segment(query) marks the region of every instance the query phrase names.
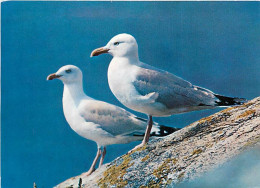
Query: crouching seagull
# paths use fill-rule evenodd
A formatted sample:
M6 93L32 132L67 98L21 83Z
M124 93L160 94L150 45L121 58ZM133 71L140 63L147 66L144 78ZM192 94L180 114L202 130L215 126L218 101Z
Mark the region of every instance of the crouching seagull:
M102 165L106 152L106 145L128 143L133 141L142 140L146 129L146 120L138 117L119 107L102 101L96 100L86 95L83 90L82 77L82 72L78 67L71 65L62 66L56 73L48 75L47 80L60 79L64 85L63 97L62 101L64 114L67 121L70 126L76 133L85 138L96 142L98 150L95 158L89 170L85 175L90 175L95 169L96 164L100 156L101 156L99 167ZM151 132L155 136L165 136L179 129L159 125L155 123L155 125Z
M209 90L192 84L189 82L166 71L155 68L140 61L138 54L138 45L134 37L128 34L120 34L115 36L103 47L93 50L90 56L97 56L104 53L108 53L113 56L108 69L108 80L110 89L115 96L122 104L131 109L148 115L148 124L143 142L137 147L141 147L148 142L153 123L152 116L162 117L187 112L206 109L211 109L220 106L224 106L239 105L245 102L245 99L228 97L216 94Z

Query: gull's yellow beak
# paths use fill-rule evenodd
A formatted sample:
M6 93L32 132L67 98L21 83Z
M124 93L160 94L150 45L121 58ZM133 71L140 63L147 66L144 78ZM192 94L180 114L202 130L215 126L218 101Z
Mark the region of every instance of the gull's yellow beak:
M100 48L98 48L92 51L90 57L97 56L104 53L108 53L109 49L102 47Z
M51 80L61 77L60 75L56 75L55 73L51 74L47 77L47 80Z

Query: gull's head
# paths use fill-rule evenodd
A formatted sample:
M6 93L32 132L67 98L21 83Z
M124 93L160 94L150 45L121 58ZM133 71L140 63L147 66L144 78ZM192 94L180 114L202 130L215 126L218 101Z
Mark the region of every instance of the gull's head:
M82 74L81 70L77 67L73 65L68 65L61 67L56 73L50 74L47 78L47 80L59 79L59 80L63 81L64 84L68 84L75 83L82 81Z
M106 44L106 46L93 50L90 56L93 57L93 56L97 56L104 53L108 53L112 55L114 57L138 57L138 47L137 43L135 39L132 35L128 34L119 34L115 36Z

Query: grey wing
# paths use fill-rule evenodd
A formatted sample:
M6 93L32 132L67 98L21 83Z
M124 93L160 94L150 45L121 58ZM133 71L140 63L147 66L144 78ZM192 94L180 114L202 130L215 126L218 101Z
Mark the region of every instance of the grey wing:
M146 95L150 93L155 92L159 94L157 99L155 101L163 104L169 109L186 107L199 106L214 106L216 97L215 97L213 92L209 90L193 85L189 82L168 72L157 69L150 69L152 68L147 66L145 67L141 67L136 75L136 79L133 83L137 91L142 95Z
M92 100L94 101L88 101L84 103L80 104L80 112L81 116L85 119L86 122L91 122L96 124L100 128L104 130L114 136L121 135L129 135L137 133L143 133L146 127L146 123L138 119L134 115L127 111L121 108L111 104L100 101Z

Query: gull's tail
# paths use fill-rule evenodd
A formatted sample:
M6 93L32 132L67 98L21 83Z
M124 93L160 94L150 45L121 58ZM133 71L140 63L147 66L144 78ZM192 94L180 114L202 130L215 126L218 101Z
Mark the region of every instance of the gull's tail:
M159 125L158 123L154 122L153 121L153 126L151 130L150 136L154 136L161 137L166 136L181 129L181 128L172 127L163 125ZM147 122L147 120L143 118L137 117L134 118L144 122ZM139 132L138 134L134 134L134 136L144 136L144 133L140 134Z
M228 97L216 94L214 94L216 98L217 96L218 100L219 101L215 101L217 107L218 106L227 106L240 105L245 103L246 102L248 101L244 98L238 98Z
M162 125L154 124L151 131L150 136L154 136L161 137L166 136L181 129L182 128L171 127Z

